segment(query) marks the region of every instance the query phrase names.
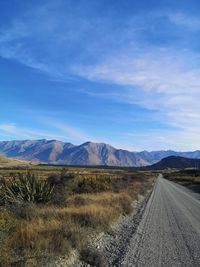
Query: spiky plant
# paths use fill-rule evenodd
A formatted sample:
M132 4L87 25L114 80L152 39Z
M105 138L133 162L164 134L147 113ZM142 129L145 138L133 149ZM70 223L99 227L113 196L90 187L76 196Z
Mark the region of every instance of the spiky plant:
M43 181L33 174L29 172L25 173L27 174L19 174L8 181L3 178L1 178L0 183L0 196L1 202L5 202L3 203L10 202L8 203L19 201L23 201L37 203L43 203L47 202L51 199L54 187L55 186L51 185L46 181Z

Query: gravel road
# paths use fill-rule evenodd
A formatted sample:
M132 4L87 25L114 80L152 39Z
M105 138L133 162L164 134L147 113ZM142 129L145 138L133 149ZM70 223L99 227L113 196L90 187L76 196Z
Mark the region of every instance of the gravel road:
M200 266L200 204L199 195L193 193L186 188L178 184L176 184L165 179L160 175L155 185L154 189L143 214L142 219L138 227L136 232L130 239L123 256L115 266L126 266L157 267L161 266L166 267L191 266L193 267Z

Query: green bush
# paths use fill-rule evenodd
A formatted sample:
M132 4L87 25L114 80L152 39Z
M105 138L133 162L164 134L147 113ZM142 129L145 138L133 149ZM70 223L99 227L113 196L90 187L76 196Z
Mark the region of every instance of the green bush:
M43 181L41 180L33 174L32 175L29 171L27 174L19 174L15 177L9 180L7 180L3 178L1 178L0 183L0 197L1 203L11 203L15 202L22 201L37 203L43 203L47 202L51 199L54 187L54 186L49 184L47 181Z

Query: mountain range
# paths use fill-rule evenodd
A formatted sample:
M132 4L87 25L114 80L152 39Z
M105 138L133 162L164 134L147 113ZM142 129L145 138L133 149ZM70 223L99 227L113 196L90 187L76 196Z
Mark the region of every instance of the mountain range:
M12 157L24 160L28 160L54 164L79 165L97 165L120 166L129 166L138 167L150 165L155 163L169 156L178 156L190 158L200 158L200 152L199 150L191 152L178 152L170 150L164 151L152 151L132 152L125 150L121 149L117 149L109 145L110 144L100 143L86 142L80 145L75 145L56 140L50 140L42 139L40 140L24 140L4 141L0 141L0 154L3 154L9 157Z

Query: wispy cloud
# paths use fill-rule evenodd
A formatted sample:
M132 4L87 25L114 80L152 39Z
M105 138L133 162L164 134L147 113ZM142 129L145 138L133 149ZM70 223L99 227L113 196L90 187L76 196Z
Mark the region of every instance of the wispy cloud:
M72 140L77 143L78 142L93 141L97 141L95 138L83 132L84 131L70 126L65 123L61 122L56 122L51 119L50 120L46 119L45 122L46 125L49 125L55 129L63 134L67 140Z
M49 74L54 77L65 81L71 74L71 67L80 62L86 65L89 61L98 62L110 55L135 47L136 48L144 46L149 37L148 46L153 44L155 40L151 39L151 35L157 34L158 39L164 37L162 31L159 31L157 25L164 22L164 26L167 30L170 24L187 26L192 29L199 28L200 24L199 19L179 12L166 12L164 9L159 12L146 12L129 16L118 16L111 13L109 16L98 14L98 9L103 7L100 3L93 3L89 1L80 1L75 5L69 0L62 0L56 1L47 0L42 3L33 5L22 14L17 15L10 23L0 26L0 56L10 59L14 59L26 65ZM169 38L166 30L164 38Z
M48 132L44 132L38 129L33 129L21 127L13 123L9 123L5 124L0 124L0 136L5 136L10 139L16 139L14 138L25 139L38 139L42 138L53 139L63 139L64 137L63 135L55 134L51 134Z
M110 16L99 14L98 10L104 8L103 3L99 2L84 1L74 4L68 0L53 1L49 0L34 6L28 9L22 14L17 15L9 24L1 25L0 30L0 56L10 59L14 59L26 65L49 74L54 77L65 80L71 75L71 66L79 62L86 64L90 61L99 62L99 60L106 59L108 55L116 54L122 50L126 51L132 47L144 46L148 36L156 34L163 39L163 33L157 29L157 25L164 20L166 29L171 21L174 25L185 22L189 24L191 20L185 15L181 13L153 12L146 12L139 14L135 14L124 17L114 12L110 12ZM197 19L193 18L191 25L197 25ZM147 45L154 41L151 37Z
M136 140L137 147L136 148L137 151L140 151L144 149L151 151L160 150L167 150L172 149L178 151L190 151L199 149L199 132L187 131L188 130L183 131L179 129L176 130L163 130L165 131L160 130L154 131L148 130L145 134L144 132L134 133L124 133L124 138L129 139Z
M137 54L132 52L125 55L118 55L118 58L110 58L98 65L85 67L85 66L76 67L76 71L82 76L93 81L98 81L122 85L121 92L117 94L113 91L113 96L110 92L107 97L112 97L118 99L118 101L125 101L143 106L149 109L154 109L161 112L160 120L164 121L170 125L182 130L177 136L176 141L183 139L182 141L189 139L193 141L187 143L198 145L198 141L197 137L200 133L199 121L200 117L200 108L199 104L200 94L200 58L198 54L188 51L175 51L166 49L154 50ZM106 92L103 96L106 97ZM162 116L164 113L164 119Z
M53 77L65 81L70 75L70 70L71 62L83 62L86 60L96 60L96 53L100 52L102 56L108 48L107 44L112 42L113 38L118 34L113 32L113 26L110 19L96 15L98 3L87 2L87 9L84 1L74 4L69 0L53 1L49 0L35 5L13 19L9 24L1 25L0 30L0 56L4 58L17 60L21 63L38 70L51 75ZM97 38L100 41L96 42ZM112 31L113 35L110 34Z
M200 18L195 16L189 15L187 15L183 13L179 12L180 13L172 13L168 14L169 21L176 25L186 27L186 28L191 30L198 31L200 30Z
M5 134L9 139L9 136L12 140L14 138L25 139L39 139L43 138L48 139L54 139L72 142L76 144L87 141L91 141L98 142L95 138L83 132L83 130L78 129L68 125L67 124L62 122L54 121L54 119L45 118L41 118L39 117L45 127L48 128L48 131L42 131L41 129L29 128L25 128L15 124L14 123L0 124L0 135L4 136Z

